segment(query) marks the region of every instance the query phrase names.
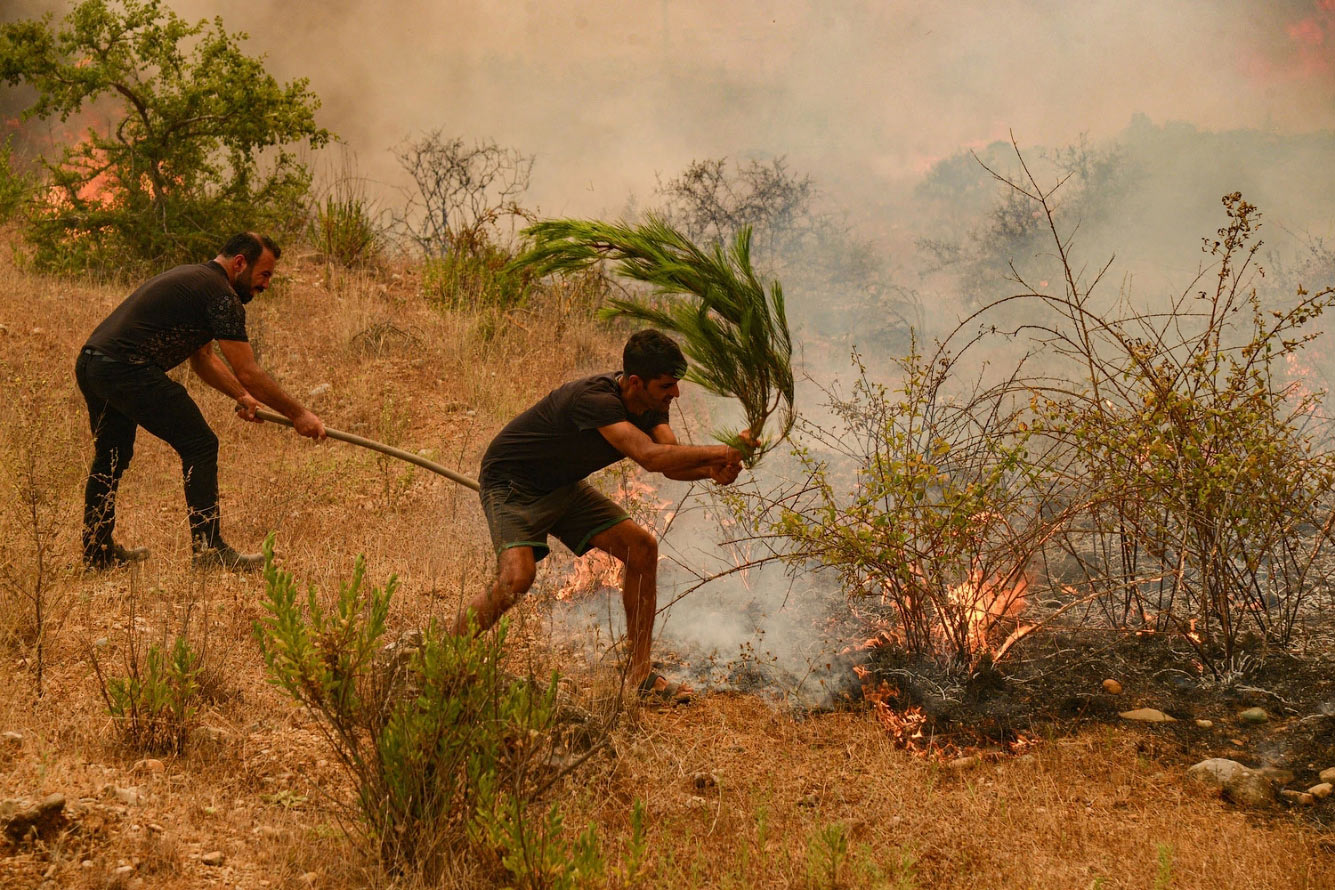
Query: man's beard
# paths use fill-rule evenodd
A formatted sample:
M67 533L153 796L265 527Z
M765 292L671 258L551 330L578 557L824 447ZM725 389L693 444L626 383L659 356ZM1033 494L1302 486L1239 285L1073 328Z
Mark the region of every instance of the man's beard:
M237 279L233 284L234 290L243 305L248 303L253 299L254 293L251 285L252 273L248 268L243 277L239 275Z

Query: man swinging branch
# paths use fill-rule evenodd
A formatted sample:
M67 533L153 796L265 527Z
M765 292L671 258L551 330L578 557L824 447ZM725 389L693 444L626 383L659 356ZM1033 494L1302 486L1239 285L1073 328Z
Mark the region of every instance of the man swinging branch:
M237 415L252 422L262 401L288 417L300 435L320 441L326 436L322 420L284 392L257 364L247 337L244 305L267 288L281 251L271 239L252 233L241 233L230 238L216 257L208 263L178 266L153 278L131 294L92 333L77 359L76 378L87 404L95 451L85 489L82 560L89 569L107 569L148 558L147 548L125 548L113 540L117 484L132 458L138 426L167 442L180 455L195 566L253 571L263 564L262 555L237 552L221 537L217 471L218 439L183 386L167 376L167 372L188 359L192 370L206 383L235 400ZM216 340L226 364L212 351Z
M555 536L578 556L596 547L624 563L623 601L631 653L628 678L644 695L671 698L682 692L651 671L650 650L656 609L658 546L654 535L632 521L626 512L584 480L587 476L627 456L648 470L679 481L710 479L720 484L732 484L741 469L741 453L727 445L695 446L679 444L669 425L669 405L679 394L679 381L686 374L687 363L677 343L657 330L643 330L630 337L623 352L623 371L592 376L562 385L510 422L493 440L484 455L480 475L480 496L499 561L498 577L491 589L474 599L456 624L456 633L465 633L470 612L479 631L490 627L533 585L537 562L549 553L548 535Z

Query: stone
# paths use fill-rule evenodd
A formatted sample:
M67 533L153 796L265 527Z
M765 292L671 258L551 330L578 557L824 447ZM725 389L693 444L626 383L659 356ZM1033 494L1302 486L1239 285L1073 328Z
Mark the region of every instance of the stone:
M116 800L128 806L134 806L139 804L142 798L142 794L137 786L130 786L126 787L114 787L112 793Z
M1312 794L1300 791L1286 789L1279 792L1283 798L1296 805L1305 806L1310 806L1314 804L1316 799Z
M324 395L331 391L333 385L329 383L322 383L309 390L308 395L313 398Z
M1122 684L1116 680L1111 679L1105 679L1102 683L1102 687L1104 691L1111 695L1120 695L1123 690Z
M48 839L64 826L65 820L64 810L66 801L63 794L54 793L35 804L23 799L12 799L0 802L0 826L7 837L16 844L33 834L42 839Z
M135 870L134 866L128 864L119 866L113 870L113 875L120 878L124 879L134 874Z
M1246 709L1239 714L1239 719L1246 723L1257 724L1268 722L1270 718L1269 714L1264 708L1258 707L1252 707Z
M713 774L706 772L698 772L693 777L693 785L698 790L703 790L717 786L717 779Z
M686 802L687 808L692 810L705 808L707 805L705 798L697 796L689 796Z
M968 755L955 758L946 762L945 766L950 769L959 770L970 769L980 764L981 760L978 756L972 755Z
M225 858L224 854L220 851L215 850L201 855L201 863L207 866L220 866L224 864Z
M1269 766L1259 769L1260 774L1272 782L1278 785L1286 785L1294 781L1295 776L1292 770L1285 769L1278 767Z
M1212 728L1214 724L1211 719L1195 719L1195 725L1201 728L1207 729Z
M1223 758L1211 758L1196 764L1188 769L1187 775L1191 778L1218 788L1223 788L1229 780L1243 772L1249 771L1247 767L1236 761Z
M1224 797L1240 805L1254 807L1266 807L1275 801L1275 787L1270 781L1255 771L1245 770L1228 780L1222 789Z
M1335 767L1331 767L1321 771L1319 775L1320 781L1324 783L1335 783Z
M1151 708L1141 708L1119 713L1119 716L1123 719L1140 722L1175 722L1175 719L1159 710Z
M1311 794L1316 799L1324 799L1331 796L1332 792L1335 791L1335 785L1330 782L1323 782L1309 788L1307 793Z
M0 735L0 745L7 749L17 750L23 747L24 738L21 733L14 731L7 731Z
M216 745L222 745L231 740L232 736L227 730L221 728L209 726L199 726L194 731L194 739Z

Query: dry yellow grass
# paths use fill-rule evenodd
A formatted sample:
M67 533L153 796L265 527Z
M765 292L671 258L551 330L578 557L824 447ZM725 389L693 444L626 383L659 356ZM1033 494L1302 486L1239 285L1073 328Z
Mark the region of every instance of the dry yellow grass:
M154 551L138 570L86 577L75 569L81 484L90 451L85 412L71 373L78 345L126 289L31 276L3 262L0 272L0 364L6 477L0 504L0 560L7 568L0 660L0 730L23 733L23 745L0 760L0 798L62 793L83 812L76 830L50 848L28 848L0 861L0 887L125 887L346 887L390 884L343 838L333 802L348 790L313 724L267 682L252 632L263 584L257 577L191 573L177 458L164 444L142 434L120 494L120 538ZM1032 756L951 771L893 749L873 718L859 711L797 718L750 697L711 694L685 709L630 712L614 730L611 749L558 792L572 833L593 821L613 862L625 851L633 800L645 801L650 847L644 887L758 887L875 886L908 888L1099 887L1114 888L1335 887L1335 839L1294 819L1248 816L1187 786L1180 771L1138 751L1142 730L1102 731L1037 744ZM293 252L280 266L280 284L250 306L251 327L262 363L330 425L417 450L473 476L482 447L505 420L562 379L614 365L622 338L557 298L505 318L435 312L417 298L413 269L353 275L305 263ZM238 423L225 398L189 382L220 436L225 536L250 549L272 530L288 568L327 591L348 576L355 554L366 553L374 582L397 573L402 587L390 618L394 632L454 613L462 596L486 582L492 568L481 511L472 492L336 442L315 446L284 429ZM90 648L112 670L119 669L134 613L144 640L161 640L185 626L206 649L204 727L185 755L152 765L117 744L88 659ZM534 595L517 609L516 657L565 664L589 703L605 708L610 678L547 645L543 603L571 563L549 559ZM33 468L39 529L51 533L43 592L51 607L41 696L33 670L29 611L35 578L33 523L15 465L22 459ZM449 875L450 886L485 885L477 874ZM847 856L827 855L841 831L849 842ZM223 865L203 865L201 855L222 851Z

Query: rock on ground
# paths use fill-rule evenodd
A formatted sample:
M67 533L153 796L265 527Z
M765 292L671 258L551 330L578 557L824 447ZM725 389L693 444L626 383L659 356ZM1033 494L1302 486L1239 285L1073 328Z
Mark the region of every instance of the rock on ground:
M1120 717L1127 720L1142 722L1175 722L1175 719L1159 710L1151 708L1141 708L1119 713Z
M11 799L0 802L0 824L6 837L14 843L22 842L25 838L34 835L42 839L50 839L65 823L64 809L66 801L64 795L55 793L34 804L24 799Z

